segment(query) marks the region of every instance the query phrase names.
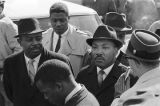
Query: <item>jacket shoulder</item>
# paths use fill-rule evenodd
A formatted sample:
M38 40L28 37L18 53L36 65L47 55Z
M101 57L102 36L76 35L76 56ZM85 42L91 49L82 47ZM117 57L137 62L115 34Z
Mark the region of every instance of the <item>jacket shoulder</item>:
M17 59L20 55L21 53L22 55L22 51L21 51L14 53L8 56L5 60L12 60Z
M45 53L44 58L46 58L46 60L51 59L57 59L67 63L67 64L71 64L70 63L69 59L66 55L58 53L51 51L45 49L44 51Z
M90 67L92 66L89 65L87 65L81 68L79 74L78 72L78 76L81 76L82 74L82 76L88 73L89 71L90 73Z

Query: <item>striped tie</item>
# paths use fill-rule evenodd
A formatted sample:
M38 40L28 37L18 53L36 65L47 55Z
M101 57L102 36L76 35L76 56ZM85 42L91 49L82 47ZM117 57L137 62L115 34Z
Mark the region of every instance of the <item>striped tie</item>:
M31 58L28 62L28 73L31 79L32 84L34 81L35 73L36 75L35 71L34 64L33 66L34 60L32 59Z
M101 87L103 80L103 76L105 72L102 70L100 70L98 74L98 83L99 87Z

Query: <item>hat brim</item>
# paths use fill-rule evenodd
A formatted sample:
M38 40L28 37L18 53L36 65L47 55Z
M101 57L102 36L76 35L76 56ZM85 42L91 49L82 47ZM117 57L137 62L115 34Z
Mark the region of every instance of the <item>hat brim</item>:
M152 59L146 59L135 56L128 50L127 51L127 47L125 51L124 51L127 56L132 57L136 59L141 61L152 62L160 62L160 58L151 60Z
M117 31L120 31L127 32L132 30L132 27L128 25L129 26L127 26L123 28L112 27Z
M102 37L100 38L90 38L86 40L87 44L90 46L92 46L93 41L98 40L107 40L111 41L119 48L121 48L123 44L120 40L113 39L111 38Z
M31 31L33 32L19 34L14 37L17 38L24 35L30 35L40 33L44 32L46 30L44 30L38 29L40 30Z

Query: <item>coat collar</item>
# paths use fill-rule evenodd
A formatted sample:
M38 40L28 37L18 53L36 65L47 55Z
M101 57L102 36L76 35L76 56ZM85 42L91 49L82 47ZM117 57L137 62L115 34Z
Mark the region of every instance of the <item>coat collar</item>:
M82 100L88 95L88 91L83 84L82 86L81 84L82 87L76 94L72 96L72 98L63 106L75 106L77 103L77 101L81 101Z
M76 39L76 38L75 34L74 34L77 29L71 25L69 23L68 27L69 29L66 39L68 43L70 48L72 49L76 49L77 46L76 45L77 43L75 39Z
M110 75L115 78L118 79L119 78L119 74L122 73L121 71L118 70L123 70L121 69L121 66L118 66L116 63L114 64L110 72L108 75ZM89 66L90 65L86 66L86 68L89 68L88 74L94 74L95 72L93 70L95 70L97 66L93 64ZM96 73L97 73L97 72Z

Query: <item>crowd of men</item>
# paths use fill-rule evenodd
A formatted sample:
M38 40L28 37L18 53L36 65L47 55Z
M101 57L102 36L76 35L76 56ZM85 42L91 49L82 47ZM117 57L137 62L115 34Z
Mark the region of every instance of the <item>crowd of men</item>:
M92 38L86 33L69 24L69 13L68 8L64 3L58 2L50 6L49 14L50 22L52 27L47 30L42 30L37 19L35 18L28 18L20 19L17 26L8 18L2 12L0 22L0 44L5 46L0 46L0 69L3 75L2 79L3 87L1 85L0 106L138 106L160 106L160 74L159 70L160 60L160 21L156 21L150 26L148 30L142 29L134 29L128 24L126 15L116 12L110 12L106 13L103 20L103 24L99 25L95 31ZM0 1L0 10L4 8L4 2ZM126 38L126 36L130 36L130 38ZM3 57L2 52L5 52ZM10 102L10 104L5 102Z

